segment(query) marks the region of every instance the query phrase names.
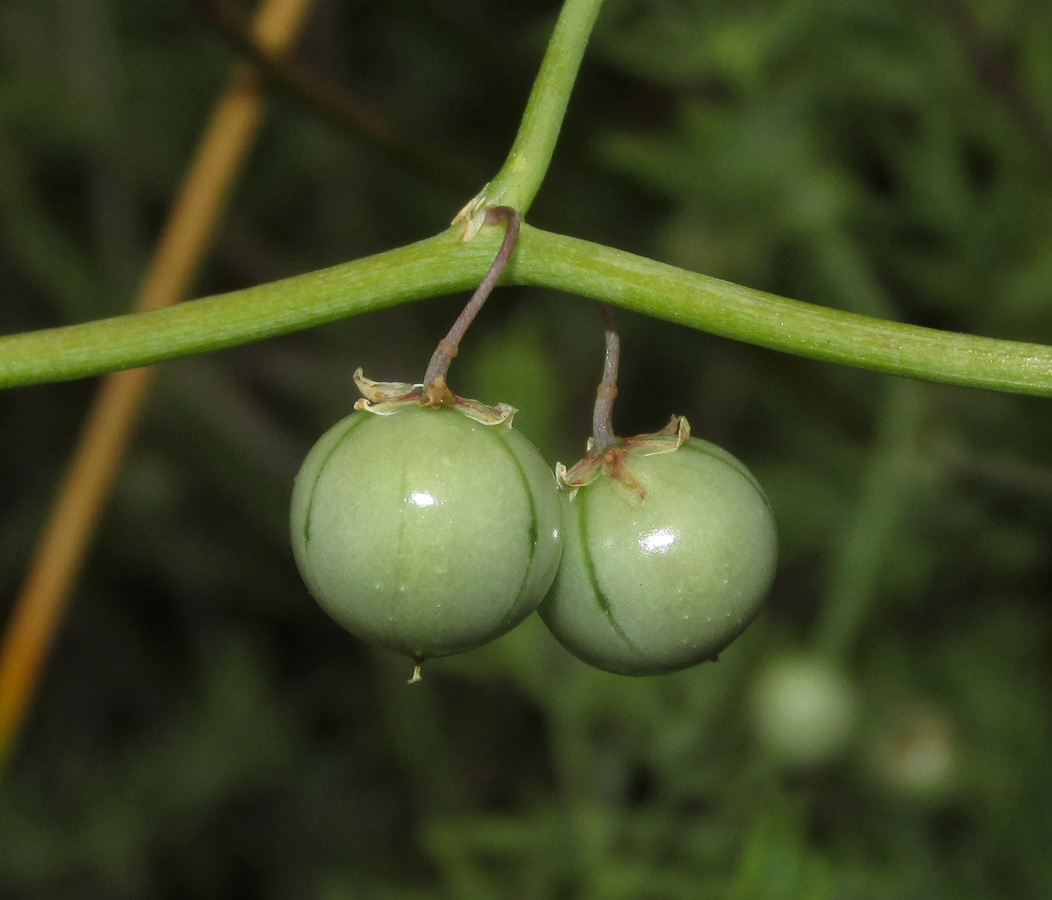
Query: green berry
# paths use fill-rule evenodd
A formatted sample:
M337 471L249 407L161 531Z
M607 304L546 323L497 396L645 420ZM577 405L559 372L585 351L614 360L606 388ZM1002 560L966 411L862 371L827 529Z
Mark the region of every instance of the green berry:
M509 631L535 609L554 577L561 551L560 514L557 488L551 471L529 440L506 424L484 424L453 408L427 408L409 405L387 415L358 411L332 427L310 451L297 477L291 503L291 536L296 562L311 593L333 618L364 640L405 653L417 660L473 649Z
M553 588L538 610L550 630L566 648L588 664L619 674L644 675L673 671L713 658L746 628L757 612L773 578L777 552L773 513L758 483L741 462L719 447L691 437L671 450L654 450L655 443L622 442L621 453L572 493L563 495L564 555Z
M765 664L757 675L752 692L753 724L760 740L775 758L789 766L806 767L828 763L840 756L848 746L858 723L860 700L853 683L839 666L817 655L793 654L774 659Z
M887 710L871 738L872 743L867 754L870 771L879 786L895 797L929 808L938 806L954 798L961 785L961 743L952 719L945 710L921 702L909 707Z

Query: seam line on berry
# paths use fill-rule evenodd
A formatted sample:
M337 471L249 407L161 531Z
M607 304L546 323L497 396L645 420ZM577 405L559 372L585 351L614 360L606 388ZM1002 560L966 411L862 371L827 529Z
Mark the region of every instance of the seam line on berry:
M357 428L366 419L362 418L353 419L344 432L333 444L322 463L319 467L308 499L304 520L303 533L305 547L310 541L310 524L312 511L318 484L329 460L347 438L349 434Z
M628 647L634 652L639 653L639 649L629 637L615 617L613 611L609 597L605 594L599 586L597 573L588 541L587 519L585 511L587 492L578 493L577 504L577 522L583 562L588 579L596 600L597 605L615 632Z

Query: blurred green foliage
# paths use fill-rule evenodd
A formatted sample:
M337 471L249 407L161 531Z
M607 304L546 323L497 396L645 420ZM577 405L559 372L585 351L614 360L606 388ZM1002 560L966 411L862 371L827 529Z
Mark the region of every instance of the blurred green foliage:
M1047 402L915 383L799 360L623 314L624 369L615 424L625 433L659 428L673 411L748 463L766 487L781 524L782 564L767 612L717 663L672 676L634 680L593 671L566 655L535 619L484 650L428 664L424 684L406 688L406 662L368 649L325 618L297 579L284 528L291 478L309 445L354 402L353 369L383 380L415 380L464 298L442 299L165 367L0 796L0 896L16 898L201 898L669 900L676 898L1046 898L1052 888L1052 630L1052 416ZM803 300L993 336L1052 342L1052 6L1042 0L753 0L608 0L548 180L531 218L547 226ZM6 0L0 14L0 332L45 327L123 311L211 103L225 82L231 54L181 0ZM556 9L554 1L506 3L479 0L319 0L300 55L365 96L422 144L491 175L504 158ZM398 165L279 93L198 292L210 293L329 265L437 232L467 198ZM579 299L513 288L498 292L470 334L450 377L460 392L521 407L520 423L551 460L575 461L588 431L602 342L596 313ZM91 391L73 383L0 393L0 611L6 614ZM769 738L788 726L754 697L785 653L820 660L831 698L853 697L856 728L818 764ZM814 679L805 702L822 703L823 678Z

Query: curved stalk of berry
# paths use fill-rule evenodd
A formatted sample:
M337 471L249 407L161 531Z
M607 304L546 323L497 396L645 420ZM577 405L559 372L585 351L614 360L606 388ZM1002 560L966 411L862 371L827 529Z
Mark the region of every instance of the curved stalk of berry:
M593 416L593 435L596 454L601 455L618 441L612 427L612 408L618 392L617 384L620 350L620 342L612 310L606 303L598 303L603 322L605 335L605 354L603 375L597 393Z
M423 381L425 397L434 405L441 405L450 401L451 396L445 381L449 366L457 354L461 340L503 273L517 244L520 228L520 216L515 209L505 206L495 206L485 210L485 224L490 225L505 223L506 231L499 249L488 271L446 336L439 342L426 370Z

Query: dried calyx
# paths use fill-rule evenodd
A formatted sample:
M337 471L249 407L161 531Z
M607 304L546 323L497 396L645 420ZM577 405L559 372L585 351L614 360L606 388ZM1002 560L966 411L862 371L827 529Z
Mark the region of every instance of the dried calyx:
M490 406L473 399L458 396L447 388L443 378L441 382L442 391L436 391L433 383L428 385L393 382L378 382L367 378L360 367L354 374L354 381L363 397L355 403L355 409L383 416L394 414L408 407L449 407L484 425L511 425L516 409L508 404L499 403L495 406Z
M632 474L627 462L628 455L635 450L645 456L674 452L690 437L690 427L686 417L673 415L669 423L661 430L628 438L617 438L603 450L599 449L595 438L589 438L585 457L568 469L561 463L556 463L556 475L559 485L565 489L574 491L589 484L602 474L606 474L630 488L641 498L645 497L645 490Z

